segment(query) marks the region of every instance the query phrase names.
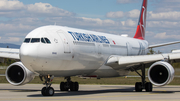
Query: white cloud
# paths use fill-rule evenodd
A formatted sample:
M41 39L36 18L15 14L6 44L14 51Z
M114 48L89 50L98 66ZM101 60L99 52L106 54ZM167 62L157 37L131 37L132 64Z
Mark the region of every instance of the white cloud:
M124 17L124 12L123 11L119 11L117 12L108 12L106 15L106 17L111 18L120 18Z
M11 24L5 24L1 23L0 25L1 31L12 31L10 32L14 31L23 30L27 30L32 29L32 27L28 25L18 24L19 25Z
M10 0L12 1L4 0L0 0L0 11L14 10L18 10L26 8L25 7L23 3L17 0Z
M32 12L30 13L43 14L48 14L52 16L70 16L74 14L72 13L67 11L56 7L54 7L48 3L40 3L42 2L38 3L27 5L27 11Z
M1 37L0 43L17 43L22 42L23 39L18 37Z
M75 17L76 21L75 24L78 25L84 26L99 27L114 26L116 26L118 23L112 20L108 19L102 20L98 18L94 19L95 18L89 18L81 17L77 19Z
M138 18L140 14L140 10L136 9L132 10L128 12L127 13L127 17L134 18Z
M20 40L20 38L16 37L8 37L8 40L6 41L13 42L19 42Z
M140 11L136 9L132 10L128 12L119 11L115 12L108 12L106 15L106 17L111 18L120 18L124 17L128 18L126 17L133 18L138 18L140 14Z
M179 28L180 22L164 21L149 21L147 24L148 28L149 27L157 28L155 27L160 28L165 28L172 29L172 30L178 28ZM163 29L165 30L167 29Z
M125 21L124 25L126 26L135 27L137 23L138 22L136 22L131 19L127 19L129 20Z
M167 33L165 32L161 33L159 33L154 36L155 38L160 39L180 39L180 35L176 35L170 34L172 35L167 35Z
M149 19L160 20L179 20L180 18L180 12L176 11L160 12L156 13L155 13L151 11L149 12L148 13L148 17Z
M73 13L56 7L53 7L51 4L47 3L38 3L26 5L21 2L17 0L10 0L12 1L4 0L0 0L0 15L2 15L8 17L22 17L20 18L25 17L42 17L47 16L45 17L51 16L49 17L58 16L72 16L76 14Z
M155 1L153 4L154 7L156 8L155 11L160 12L176 11L179 11L180 3L180 1L178 0L154 0ZM152 0L150 0L152 1L154 1Z
M125 24L125 21L121 21L121 23L124 27Z

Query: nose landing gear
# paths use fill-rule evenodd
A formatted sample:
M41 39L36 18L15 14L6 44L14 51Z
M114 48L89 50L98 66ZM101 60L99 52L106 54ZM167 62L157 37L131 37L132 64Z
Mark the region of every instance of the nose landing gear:
M54 90L51 86L51 83L49 83L53 80L54 76L50 75L47 76L40 76L41 81L42 79L42 77L44 77L45 81L44 85L46 85L46 86L42 88L41 93L43 96L53 96L54 94Z
M44 96L53 96L54 94L54 89L51 87L43 87L41 91L41 94Z

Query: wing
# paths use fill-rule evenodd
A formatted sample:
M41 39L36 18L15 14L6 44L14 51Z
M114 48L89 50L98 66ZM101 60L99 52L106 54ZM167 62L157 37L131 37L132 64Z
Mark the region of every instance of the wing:
M161 61L161 60L165 61L163 60L170 62L180 62L180 53L171 53L167 54L162 54L148 55L132 56L110 56L106 63L104 64L111 67L116 70L123 69L132 69L130 68L138 69L138 67L142 64L146 64L146 67L148 67L153 63L157 61Z
M13 59L20 60L19 53L19 49L5 48L0 48L0 58L9 58Z

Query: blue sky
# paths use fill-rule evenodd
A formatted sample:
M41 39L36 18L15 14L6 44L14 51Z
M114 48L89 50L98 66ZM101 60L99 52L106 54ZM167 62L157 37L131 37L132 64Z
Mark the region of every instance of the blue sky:
M142 4L142 0L0 0L0 43L10 43L21 44L27 34L34 29L38 27L48 25L52 25L55 23L58 25L73 27L77 28L90 30L104 32L108 33L121 35L122 34L127 34L131 37L133 37L136 30L137 22L139 17L140 9ZM149 44L155 44L167 42L180 40L180 0L148 0L148 14L147 19L146 38L149 42ZM171 49L180 49L180 44L175 45L159 48L155 49L164 52L170 52Z
M116 11L122 11L126 12L131 10L134 9L140 9L141 5L141 0L137 0L137 2L133 3L129 3L123 4L117 3L117 0L42 0L18 0L26 4L34 4L38 2L41 2L48 3L55 7L61 8L68 11L76 13L77 16L82 17L93 17L91 18L101 17L101 19L106 19L105 15L106 15L107 12ZM147 9L153 9L153 7L152 6Z

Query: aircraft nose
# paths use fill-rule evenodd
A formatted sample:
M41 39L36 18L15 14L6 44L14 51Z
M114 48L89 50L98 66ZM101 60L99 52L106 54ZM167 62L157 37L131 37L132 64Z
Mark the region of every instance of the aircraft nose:
M38 47L34 45L22 44L20 50L20 58L24 65L29 64L36 61L37 55L37 48L35 47Z

